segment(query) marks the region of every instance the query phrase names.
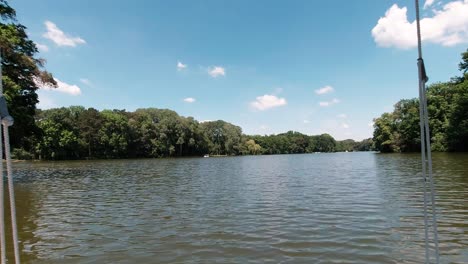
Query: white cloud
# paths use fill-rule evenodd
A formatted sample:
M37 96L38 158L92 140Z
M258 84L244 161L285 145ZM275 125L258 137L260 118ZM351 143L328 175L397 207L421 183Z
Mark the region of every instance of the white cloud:
M49 51L49 47L46 45L38 43L35 43L37 48L40 52L47 52Z
M44 94L40 93L38 93L39 98L39 102L37 106L39 109L43 109L43 110L52 108L56 108L57 106L57 105L53 99Z
M43 37L52 41L57 45L60 46L65 46L74 47L78 45L79 44L85 44L86 42L85 40L79 37L73 37L68 35L58 28L54 23L50 21L46 21L45 23L46 29L47 27L47 32L43 34Z
M303 120L303 123L306 124L310 123L310 121L308 120Z
M342 123L342 127L345 129L348 129L350 127L349 124L345 123Z
M327 107L338 103L340 102L340 100L336 98L335 98L330 101L325 101L319 102L319 106L323 107Z
M426 0L424 5L424 9L425 9L431 6L434 2L434 0Z
M434 10L434 16L421 19L421 29L422 41L447 46L451 46L459 44L468 43L468 0L452 1L444 5L438 10ZM402 49L407 49L417 47L416 26L416 21L409 22L407 16L407 7L400 8L396 3L391 8L386 11L385 16L380 18L376 25L372 30L372 35L377 45L383 47L394 47Z
M325 86L319 89L315 90L315 93L319 95L321 95L333 92L334 90L334 88L330 86L326 85L328 86Z
M340 118L345 119L347 118L347 115L345 114L340 114L336 117Z
M368 123L369 128L370 127L373 127L374 126L374 122L372 122Z
M267 94L262 96L256 97L256 100L250 103L250 104L253 108L261 111L276 107L283 106L287 104L287 102L285 98L280 98L274 95L269 95Z
M182 100L185 102L190 103L192 103L196 101L196 99L194 98L189 97Z
M213 120L203 120L198 123L200 123L213 122Z
M84 78L82 78L81 77L80 82L88 86L92 86L92 82L88 79Z
M226 74L225 68L224 68L220 66L215 66L208 69L208 74L214 78L215 78L219 76L225 76Z
M178 61L177 66L177 70L179 71L183 70L187 68L187 64L183 64L182 62Z
M75 85L73 85L63 82L56 78L53 79L57 82L57 86L56 88L39 83L38 84L39 87L45 90L54 91L65 93L75 96L81 94L81 90L79 86Z

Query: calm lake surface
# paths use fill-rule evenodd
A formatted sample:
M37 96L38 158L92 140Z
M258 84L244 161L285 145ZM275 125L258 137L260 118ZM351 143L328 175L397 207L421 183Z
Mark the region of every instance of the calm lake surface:
M316 154L206 158L93 161L54 162L28 162L14 163L18 222L23 262L30 263L424 263L423 185L418 154L337 153L329 154ZM434 163L439 223L441 263L468 263L468 154L435 154Z

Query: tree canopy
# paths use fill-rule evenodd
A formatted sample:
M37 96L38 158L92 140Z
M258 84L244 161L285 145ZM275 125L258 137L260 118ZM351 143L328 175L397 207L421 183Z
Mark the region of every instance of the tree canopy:
M427 89L427 94L431 147L433 151L468 151L468 79L466 78L468 67L468 48L462 55L462 61L459 65L459 69L464 76L452 78L449 82L430 84ZM412 99L403 99L395 104L393 112L383 114L374 120L374 129L373 138L376 149L382 152L407 152L420 151L419 99L414 98Z
M35 57L38 51L34 42L28 38L26 31L26 27L16 21L16 11L4 0L0 0L0 47L2 59L2 77L4 93L10 113L15 118L15 124L12 128L11 141L13 147L22 147L30 150L35 142L31 142L32 136L38 132L34 122L34 116L38 99L36 92L38 88L38 84L42 84L54 87L56 83L51 74L44 70L45 60Z
M311 136L292 131L276 135L244 135L240 127L221 120L206 122L198 122L192 117L184 117L171 110L152 108L138 109L132 113L124 110L107 110L99 111L93 108L86 109L81 106L72 106L45 110L38 110L35 119L39 131L31 141L35 143L31 151L21 148L14 149L15 157L24 159L31 158L52 160L69 159L122 158L201 156L205 154L220 155L294 154L320 152L351 151L364 151L371 150L372 143L370 139L360 142L356 142L352 140L337 141L331 136L327 134Z

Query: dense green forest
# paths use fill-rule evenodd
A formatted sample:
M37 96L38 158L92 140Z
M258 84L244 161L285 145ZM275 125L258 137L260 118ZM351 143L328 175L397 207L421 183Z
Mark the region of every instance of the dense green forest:
M431 147L433 151L468 151L468 48L462 55L462 60L459 66L462 76L453 78L447 82L430 84L427 89L427 94L429 121L431 136ZM374 120L374 133L373 138L376 149L382 152L407 152L420 151L419 98L401 100L395 104L393 112L383 114L378 118Z
M184 117L171 110L151 108L137 110L133 112L128 112L124 110L107 110L99 111L92 108L86 109L80 106L74 106L45 110L37 110L35 117L35 123L37 127L37 133L29 139L31 148L27 149L23 146L15 149L14 154L17 158L26 159L32 158L41 159L74 159L97 158L120 158L200 156L208 153L212 155L237 155L282 154L346 151L363 151L371 149L372 143L370 139L358 143L352 140L338 141L328 134L310 136L291 131L279 135L252 136L244 135L240 127L221 120L201 123L190 117Z

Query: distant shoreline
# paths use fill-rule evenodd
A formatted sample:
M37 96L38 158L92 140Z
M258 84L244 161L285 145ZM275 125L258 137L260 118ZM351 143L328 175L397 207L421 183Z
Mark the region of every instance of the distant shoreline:
M199 155L195 155L193 156L184 156L162 157L138 157L116 158L98 158L76 159L58 159L54 160L42 159L15 159L11 161L15 163L22 162L44 162L77 161L111 161L116 160L114 161L123 160L143 160L166 159L186 159L207 158ZM270 154L261 154L255 155L251 154L241 155L209 155L209 158L214 158L237 157L242 157L263 156L270 156L293 155L310 155L327 154L350 153L362 153L366 152L371 153L380 153L376 151L352 151L348 152L340 151L335 152L301 153L292 153ZM388 154L387 152L382 154ZM389 154L395 154L394 152Z

